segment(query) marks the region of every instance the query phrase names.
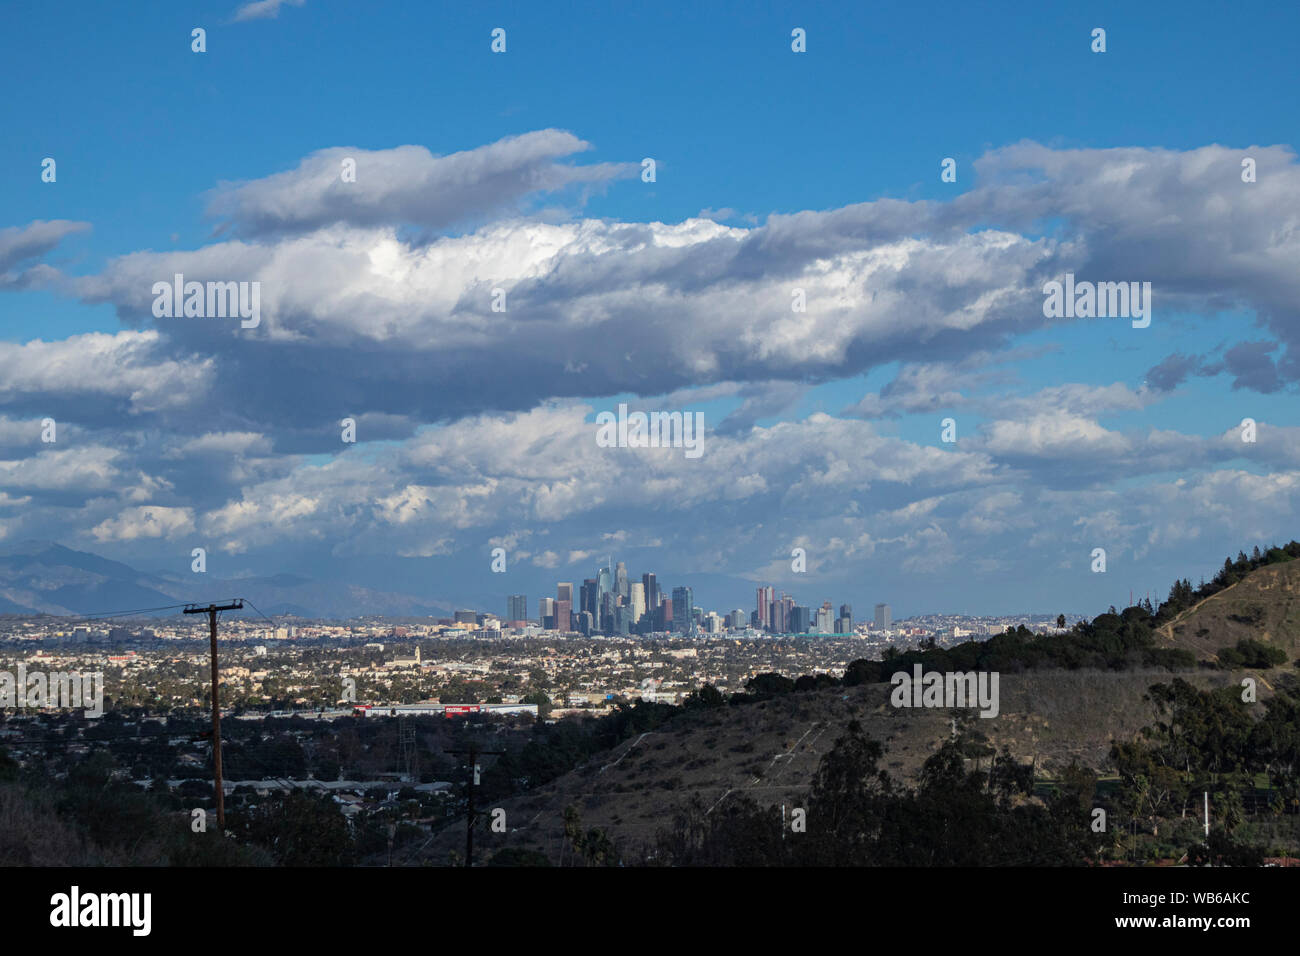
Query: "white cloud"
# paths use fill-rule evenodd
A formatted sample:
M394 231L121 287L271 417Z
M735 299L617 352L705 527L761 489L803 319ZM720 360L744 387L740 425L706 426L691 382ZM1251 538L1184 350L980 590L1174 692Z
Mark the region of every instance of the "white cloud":
M233 18L233 22L244 22L255 19L276 18L282 6L286 5L295 6L303 6L306 0L253 0L240 6L236 11Z
M156 331L123 331L115 334L87 333L52 342L36 339L23 344L0 342L0 402L30 401L41 394L79 400L112 399L133 415L193 404L204 396L214 379L214 361L210 358L171 358L158 353L162 335Z
M172 538L194 531L194 518L191 509L155 506L151 505L130 508L123 511L114 518L107 519L93 528L91 532L96 539L102 542L131 540L141 538Z

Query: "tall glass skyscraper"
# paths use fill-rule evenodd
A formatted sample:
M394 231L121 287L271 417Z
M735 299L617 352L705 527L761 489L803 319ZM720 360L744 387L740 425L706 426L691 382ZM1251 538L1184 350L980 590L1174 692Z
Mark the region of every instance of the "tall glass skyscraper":
M615 589L620 599L621 603L625 605L629 603L630 593L629 582L625 563L621 561L616 564L615 579Z
M612 570L606 565L598 569L598 591L597 596L598 606L604 607L604 595L613 591L613 579Z
M689 587L675 587L672 592L673 631L686 634L694 634L693 603L693 590Z
M659 606L661 602L661 597L658 586L655 573L651 572L647 572L642 574L642 582L644 590L644 597L648 613L653 613Z
M608 633L616 627L617 595L612 592L607 592L602 597L600 620L598 624L598 630Z
M527 602L526 595L509 595L508 602L507 621L527 621Z

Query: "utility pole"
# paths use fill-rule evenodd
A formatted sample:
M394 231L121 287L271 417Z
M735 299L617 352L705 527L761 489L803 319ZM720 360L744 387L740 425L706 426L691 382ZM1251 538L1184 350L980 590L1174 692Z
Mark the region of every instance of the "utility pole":
M467 801L465 866L471 868L473 859L473 832L476 821L475 804L474 800L475 788L478 784L480 769L476 759L481 755L503 755L505 751L496 751L480 750L476 744L471 744L468 750L450 750L445 752L460 755L467 755L469 759L469 779Z
M181 613L188 614L208 613L210 626L212 721L214 768L214 785L216 800L218 828L223 831L225 826L221 754L220 715L217 646L217 613L226 610L238 610L243 608L242 599L235 599L229 603L221 605L211 604L205 607L197 605L186 606Z

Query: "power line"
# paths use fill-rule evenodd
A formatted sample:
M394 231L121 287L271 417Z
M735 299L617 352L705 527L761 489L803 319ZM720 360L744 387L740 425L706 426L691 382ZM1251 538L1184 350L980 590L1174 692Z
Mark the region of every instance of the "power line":
M100 619L182 608L191 606L187 603L169 605L149 608L143 608L109 612L99 612L84 614L63 615L76 620L89 620Z
M243 598L242 600L246 605L254 610L260 617L268 622L274 627L276 626L276 622L258 609L250 600Z

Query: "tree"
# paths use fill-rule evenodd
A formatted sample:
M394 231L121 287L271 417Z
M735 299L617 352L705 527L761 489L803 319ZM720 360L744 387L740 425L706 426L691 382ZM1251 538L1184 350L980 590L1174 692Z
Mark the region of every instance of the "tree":
M596 828L588 829L584 834L580 815L576 807L569 805L564 812L564 830L569 842L576 854L581 856L587 866L611 866L618 862L619 854L614 842L603 831Z
M688 709L709 709L725 706L726 700L718 689L711 684L705 684L704 686L688 695L683 701L683 706Z
M778 673L769 672L756 675L748 680L744 686L747 692L757 695L780 695L793 692L796 687L796 682Z
M270 851L281 866L339 866L352 864L356 850L346 821L329 796L312 794L295 789L279 799L261 803L256 808L230 815L229 828L241 837Z
M544 719L549 717L553 709L553 704L549 696L543 691L539 689L521 698L521 703L528 704L535 704L538 708L538 717Z
M872 846L880 828L882 803L892 788L888 774L878 766L884 751L878 742L866 736L860 723L855 719L849 722L844 733L823 757L814 778L808 804L810 862L823 865L863 865L872 862Z

